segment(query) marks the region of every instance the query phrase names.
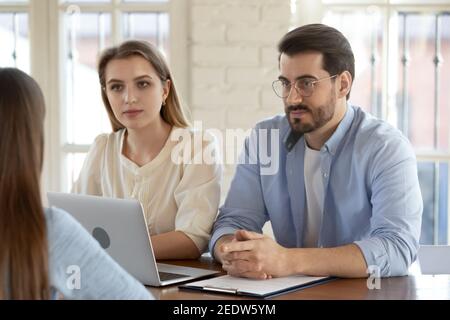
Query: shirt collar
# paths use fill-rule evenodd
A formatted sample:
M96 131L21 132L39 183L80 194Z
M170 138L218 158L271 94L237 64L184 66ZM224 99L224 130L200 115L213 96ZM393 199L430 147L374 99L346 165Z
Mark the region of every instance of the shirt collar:
M284 139L284 145L287 151L288 152L289 152L294 148L298 141L303 135L304 134L300 133L294 131L293 132L291 128L287 133Z
M354 117L354 111L353 107L347 104L347 109L343 119L341 121L336 129L332 135L325 143L323 147L334 156L341 142L345 136L351 125L353 121Z

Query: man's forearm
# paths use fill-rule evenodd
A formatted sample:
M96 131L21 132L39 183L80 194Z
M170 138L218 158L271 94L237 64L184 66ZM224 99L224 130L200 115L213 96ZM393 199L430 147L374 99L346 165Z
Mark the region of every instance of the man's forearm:
M367 266L363 255L358 246L353 244L332 248L297 248L289 249L289 254L291 257L288 268L290 269L290 274L302 274L314 276L334 276L348 278L360 278L367 277Z

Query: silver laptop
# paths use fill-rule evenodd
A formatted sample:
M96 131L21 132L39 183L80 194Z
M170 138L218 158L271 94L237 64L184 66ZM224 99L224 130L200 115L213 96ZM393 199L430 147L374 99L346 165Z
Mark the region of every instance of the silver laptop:
M217 271L156 263L146 222L142 207L139 201L130 199L115 199L102 197L62 193L47 192L49 205L63 209L69 213L84 226L91 235L95 238L111 257L117 261L123 268L144 284L152 286L163 286L220 273Z
M450 274L450 246L446 245L421 245L418 252L418 255L421 272L423 274Z

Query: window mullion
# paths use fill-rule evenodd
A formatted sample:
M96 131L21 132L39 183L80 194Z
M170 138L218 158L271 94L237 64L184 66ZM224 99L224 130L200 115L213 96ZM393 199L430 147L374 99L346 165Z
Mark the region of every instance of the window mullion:
M19 25L17 12L14 12L12 15L12 21L14 45L13 46L13 51L12 56L14 61L14 65L17 69L18 65L17 60L17 52L19 33Z
M58 97L59 88L57 78L59 66L55 61L55 52L56 48L53 42L55 37L49 30L58 30L57 19L57 0L30 0L29 9L30 62L31 68L31 75L34 77L41 87L46 100L46 116L44 124L45 130L45 140L43 176L43 185L45 189L59 190L60 184L60 168L59 147L60 143L59 128L59 108Z
M170 60L170 66L177 85L177 90L183 103L191 104L189 85L190 74L191 70L189 64L185 61L189 61L188 38L187 30L189 30L188 16L185 14L189 10L188 5L188 1L178 0L170 0L169 19L169 28L170 36L169 34Z
M375 24L376 22L376 14L377 13L373 12L371 18L370 16L371 22L371 26L372 26L371 30L370 43L370 80L370 102L371 106L370 107L377 117L381 117L381 112L378 107L378 97L376 89L377 64L379 61L378 57L377 32L377 28Z
M118 7L120 3L120 0L113 0L113 8L111 13L111 17L112 21L111 20L112 25L111 27L113 43L114 45L118 45L122 41L123 37L123 33L121 32L122 28L121 29L122 21L121 12L119 8Z
M386 45L385 48L385 59L384 74L383 78L384 80L386 112L386 120L391 124L398 128L400 116L401 118L401 113L397 106L398 76L398 59L399 54L398 37L398 24L399 20L397 11L390 7L386 7L386 13L387 17L384 29Z
M29 8L29 5L25 4L26 5L2 5L4 4L0 5L0 13L4 12L9 13L16 13L27 12Z
M389 74L390 70L389 68L390 58L389 51L390 53L389 42L390 28L391 10L386 7L381 9L382 14L384 19L383 28L383 41L382 46L383 48L381 60L382 69L381 74L381 85L382 89L381 94L381 118L389 122L391 115L389 105L389 95L388 91L390 78Z
M99 12L101 13L98 13L98 27L99 31L98 38L98 43L100 51L102 51L106 46L105 44L106 42L105 20L105 17L103 12Z
M407 24L408 13L402 13L403 20L402 18L403 41L402 56L401 60L402 64L402 80L403 84L402 97L402 102L400 114L401 114L401 128L404 134L409 138L409 123L408 119L409 113L408 90L408 83L409 85L408 76L408 67L411 60L409 52L409 32Z
M450 240L450 220L449 211L450 205L448 204L448 200L447 201L447 244L449 244ZM447 177L447 186L450 186L450 174L448 174ZM447 188L447 199L448 199L450 199L450 188ZM450 168L450 159L448 162L447 160L447 164Z
M440 184L440 180L439 176L440 172L440 162L435 160L434 165L434 182L433 203L433 244L437 245L439 240L439 202Z
M156 14L166 12L170 17L170 44L174 46L170 50L178 49L177 58L183 69L187 67L185 63L187 48L187 18L186 13L188 9L186 0L172 1L165 3L125 3L120 0L111 0L108 4L96 3L61 3L57 0L43 0L47 1L55 1L55 7L61 16L67 18L70 24L70 11L71 5L81 13L83 18L88 16L91 21L97 26L98 32L97 38L92 40L97 40L99 50L103 50L107 45L119 45L125 37L124 31L125 13L142 13L155 12ZM70 63L67 57L68 52L72 52L72 69L75 69L73 65L76 61L75 49L81 50L78 46L80 36L76 30L76 40L75 34L61 33L59 40L61 44L60 59L61 66L59 66L60 91L59 116L58 123L56 127L59 132L56 136L58 137L52 145L57 147L52 152L57 155L59 165L57 175L60 181L51 189L65 191L74 179L74 169L79 170L80 159L89 151L89 145L79 144L87 142L69 136L75 134L76 127L71 123L71 116L67 117L70 107L70 102L75 100L70 98L70 88L64 88L67 79ZM181 74L183 78L181 82L177 80L177 85L180 91L189 92L180 88L187 84L184 78L189 78L187 72L179 72L179 68L171 66L174 73ZM172 13L174 9L184 9L177 12L178 19L172 20ZM177 29L177 40L172 39L172 32L175 25ZM85 38L85 26L82 25L82 37ZM59 30L68 30L60 25ZM179 33L180 28L183 32L181 37ZM69 95L68 100L63 96ZM96 17L92 20L92 14ZM60 19L61 25L64 20ZM80 51L80 55L85 53Z
M435 55L433 60L434 66L434 81L435 79L434 88L434 137L433 141L435 150L439 150L439 133L440 123L439 100L439 95L440 65L442 60L441 53L441 45L439 19L439 14L435 14L435 41L434 45L435 49ZM434 186L435 190L433 199L434 231L434 244L438 244L439 238L439 187L440 183L439 174L439 162L435 162L434 179Z
M440 120L439 99L440 91L439 93L440 73L440 68L442 60L441 47L441 40L440 19L440 15L436 13L435 18L435 43L434 41L435 55L433 60L434 68L434 120L435 124L434 129L434 148L437 149L439 148L439 136Z

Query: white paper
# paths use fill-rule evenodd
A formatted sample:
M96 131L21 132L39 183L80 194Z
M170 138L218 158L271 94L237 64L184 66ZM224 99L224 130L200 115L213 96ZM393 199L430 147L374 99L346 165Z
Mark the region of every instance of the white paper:
M329 277L314 277L301 275L260 280L243 278L234 277L227 275L218 277L200 281L190 283L186 286L191 286L205 288L205 287L213 289L217 288L219 292L221 288L224 291L235 291L243 293L248 293L262 296L302 285L328 278Z

